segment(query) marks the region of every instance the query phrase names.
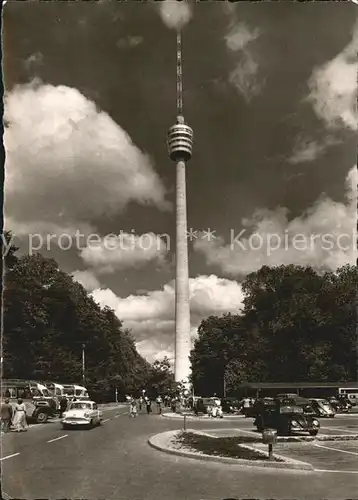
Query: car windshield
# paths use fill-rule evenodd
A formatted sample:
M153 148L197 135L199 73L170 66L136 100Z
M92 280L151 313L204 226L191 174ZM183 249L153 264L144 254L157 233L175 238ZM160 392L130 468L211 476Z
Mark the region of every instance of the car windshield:
M91 404L89 403L84 403L76 402L71 404L70 409L91 409Z

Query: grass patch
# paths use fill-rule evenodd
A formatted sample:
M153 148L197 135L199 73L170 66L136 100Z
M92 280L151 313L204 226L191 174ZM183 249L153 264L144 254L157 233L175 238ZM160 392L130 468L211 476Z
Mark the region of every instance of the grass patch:
M257 451L248 449L239 445L242 444L256 441L254 437L248 438L240 436L217 438L210 437L190 432L183 432L178 436L177 440L180 445L186 448L209 455L233 458L248 460L268 460L268 456L264 456ZM274 457L273 461L278 462L283 462L279 459Z

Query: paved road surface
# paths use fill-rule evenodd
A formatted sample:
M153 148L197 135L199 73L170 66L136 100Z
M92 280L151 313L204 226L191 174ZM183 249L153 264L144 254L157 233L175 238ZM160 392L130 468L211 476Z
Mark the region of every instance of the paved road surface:
M268 498L333 499L354 498L357 494L358 474L319 473L303 471L269 470L191 460L161 453L149 447L147 441L149 436L167 430L180 428L180 422L163 418L154 414L149 416L140 414L137 419L130 419L126 410L115 409L105 412L105 419L109 419L101 427L90 430L63 431L57 422L32 427L27 433L5 435L3 442L2 459L3 479L2 483L4 498L72 498L132 500L220 500L226 498ZM215 421L215 426L230 427L242 426L252 428L252 419ZM327 425L357 425L357 420L348 417L327 421ZM190 428L213 428L213 421L207 422L190 422Z

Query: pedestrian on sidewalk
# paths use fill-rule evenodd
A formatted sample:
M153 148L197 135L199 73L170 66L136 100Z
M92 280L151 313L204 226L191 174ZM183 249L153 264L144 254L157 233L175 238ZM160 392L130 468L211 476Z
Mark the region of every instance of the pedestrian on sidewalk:
M15 413L13 421L13 424L17 432L27 431L26 412L26 407L21 398L20 399L19 397L18 402L15 406Z
M5 433L9 432L13 415L13 409L9 401L9 399L5 399L5 401L1 406L1 411L0 415L1 417L2 431Z
M142 409L144 401L142 396L140 396L139 401L139 411L142 411Z

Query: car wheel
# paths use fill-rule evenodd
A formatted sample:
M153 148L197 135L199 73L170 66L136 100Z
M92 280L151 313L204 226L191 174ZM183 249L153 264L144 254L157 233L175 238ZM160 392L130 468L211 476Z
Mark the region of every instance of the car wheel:
M40 411L36 416L35 418L37 423L41 424L42 423L46 423L48 419L48 417L47 413L43 412Z
M62 424L62 429L64 430L68 430L68 426L66 424Z
M310 430L309 433L311 436L316 436L318 434L318 430Z

